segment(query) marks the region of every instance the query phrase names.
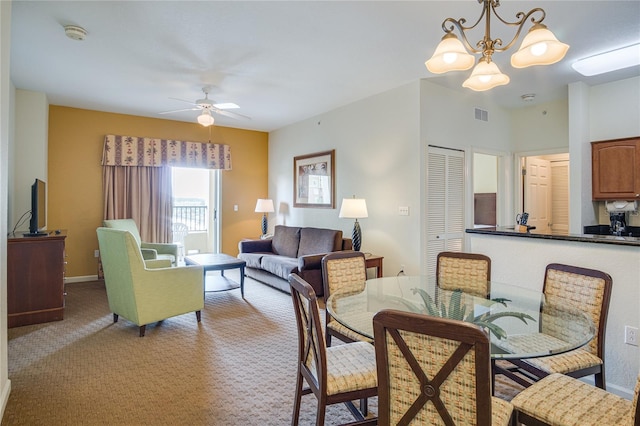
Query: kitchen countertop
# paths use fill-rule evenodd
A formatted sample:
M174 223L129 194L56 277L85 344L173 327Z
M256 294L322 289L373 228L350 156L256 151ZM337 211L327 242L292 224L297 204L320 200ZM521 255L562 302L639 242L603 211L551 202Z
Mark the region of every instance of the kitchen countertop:
M511 237L541 239L565 241L572 241L603 244L609 244L627 246L635 246L640 247L640 237L630 237L607 235L579 234L573 234L563 235L538 233L534 230L530 232L516 232L514 228L504 227L490 227L488 228L482 228L466 229L467 233L490 235L497 235Z

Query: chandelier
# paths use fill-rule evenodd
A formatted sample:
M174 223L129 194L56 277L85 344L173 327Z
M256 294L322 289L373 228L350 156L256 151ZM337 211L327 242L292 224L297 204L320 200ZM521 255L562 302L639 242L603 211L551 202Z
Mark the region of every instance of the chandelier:
M522 41L520 49L511 56L511 65L516 68L523 68L535 65L548 65L560 61L565 55L569 46L558 41L554 34L542 22L546 15L544 10L540 8L535 8L526 13L522 12L516 13L516 22L508 22L498 15L496 8L500 6L500 0L476 0L484 5L481 15L473 25L465 26L466 21L463 17L457 20L450 18L446 18L441 26L445 33L431 58L424 63L431 73L440 74L451 71L471 69L475 62L475 57L468 52L482 55L479 59L469 78L463 82L463 87L478 91L484 91L500 85L508 84L510 80L508 76L502 73L492 59L493 53L506 51L516 42L527 20L531 17L532 26ZM491 39L491 18L492 12L500 22L506 25L517 27L517 31L509 43L503 46L503 41L499 38ZM479 25L485 17L485 31L484 38L472 46L467 37L466 32L473 29ZM461 40L453 33L456 27L460 34ZM539 14L539 18L535 18L534 14Z

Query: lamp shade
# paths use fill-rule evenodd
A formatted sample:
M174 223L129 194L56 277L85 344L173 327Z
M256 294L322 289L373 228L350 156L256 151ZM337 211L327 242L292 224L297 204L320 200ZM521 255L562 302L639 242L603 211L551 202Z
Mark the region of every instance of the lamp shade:
M258 199L257 202L255 209L255 212L264 213L269 213L274 212L274 205L272 200L270 199Z
M206 127L210 126L214 124L214 119L209 110L204 110L201 115L200 114L197 118L198 123L205 127Z
M474 56L468 53L461 42L454 33L447 33L442 39L431 58L425 62L427 68L431 73L439 74L456 70L466 70L471 68L475 61Z
M484 91L500 85L504 85L508 84L510 80L508 76L502 73L494 62L488 62L485 58L481 58L468 79L463 82L463 87L469 88L475 91Z
M523 68L536 65L547 65L555 63L561 60L569 49L569 45L560 42L550 30L543 24L538 23L533 25L523 40L520 49L511 56L511 65L515 68Z
M367 208L365 199L349 198L344 198L342 202L341 208L339 214L339 218L352 218L356 219L369 217L368 216Z

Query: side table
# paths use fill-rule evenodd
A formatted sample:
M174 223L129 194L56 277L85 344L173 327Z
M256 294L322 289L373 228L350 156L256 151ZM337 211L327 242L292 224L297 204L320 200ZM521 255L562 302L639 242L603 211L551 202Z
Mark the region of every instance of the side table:
M376 278L383 278L383 262L384 256L375 255L368 253L365 256L365 260L366 268L376 268Z

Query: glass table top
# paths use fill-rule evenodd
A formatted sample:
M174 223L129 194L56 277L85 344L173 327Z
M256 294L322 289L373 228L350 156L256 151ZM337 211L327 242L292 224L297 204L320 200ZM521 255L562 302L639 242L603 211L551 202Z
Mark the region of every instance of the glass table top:
M473 322L488 331L491 339L491 355L493 359L519 359L545 356L567 352L587 344L594 337L595 329L590 318L582 312L569 309L563 306L557 307L546 304L543 293L518 286L495 282L489 282L490 294L488 299L455 290L445 290L437 286L435 277L413 276L400 276L366 280L365 290L359 293L334 293L327 299L326 307L330 315L341 324L356 332L373 339L373 316L382 309L393 309Z

